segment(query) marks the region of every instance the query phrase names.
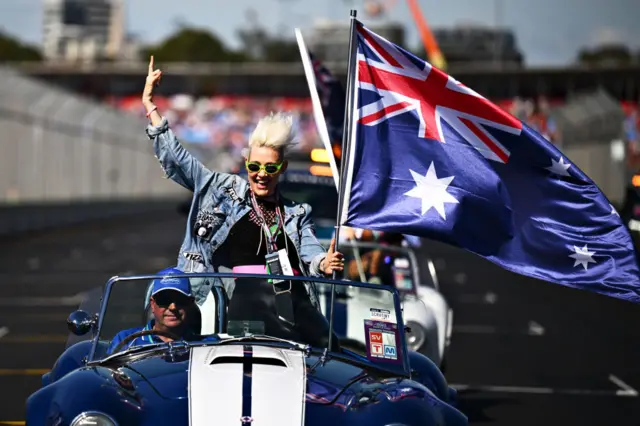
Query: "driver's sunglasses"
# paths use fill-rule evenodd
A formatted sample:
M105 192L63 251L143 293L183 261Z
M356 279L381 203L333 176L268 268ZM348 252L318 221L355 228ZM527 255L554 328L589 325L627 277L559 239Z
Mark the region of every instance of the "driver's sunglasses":
M265 170L266 173L270 175L277 174L275 173L279 172L283 164L282 162L278 164L269 163L265 165L263 165L257 162L251 162L247 161L245 164L246 168L249 172L256 173L260 172L261 170Z
M191 303L192 299L184 294L178 293L167 294L166 292L160 292L152 297L157 305L162 308L167 308L173 303L178 307L183 307L188 305Z

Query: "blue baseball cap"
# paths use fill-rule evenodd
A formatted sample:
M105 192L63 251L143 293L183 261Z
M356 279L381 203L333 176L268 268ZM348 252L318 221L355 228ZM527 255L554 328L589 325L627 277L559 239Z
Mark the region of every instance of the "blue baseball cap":
M190 281L188 278L181 278L169 276L175 274L184 274L184 272L174 268L168 268L159 272L158 275L168 275L161 278L152 280L152 296L161 291L166 290L175 290L187 296L192 296Z

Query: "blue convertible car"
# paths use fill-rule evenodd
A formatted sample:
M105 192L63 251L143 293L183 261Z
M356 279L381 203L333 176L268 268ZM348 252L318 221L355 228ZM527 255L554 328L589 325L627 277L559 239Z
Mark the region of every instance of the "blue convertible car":
M180 336L144 325L152 323L143 304L150 280L163 280L169 276L113 277L104 288L90 294L67 322L73 338L48 374L44 374L42 387L28 398L26 425L31 426L58 425L83 426L166 425L315 426L338 425L397 426L450 426L467 425L467 418L455 408L455 391L449 387L436 365L423 355L407 350L400 300L396 289L363 283L301 277L280 277L290 284L291 296L321 283L334 286L337 295L348 290L375 296L368 312L362 312L361 325L366 336L365 354L350 350L337 339L331 328L332 320L320 316L323 326L306 328L301 325L314 316L296 307L294 319L285 325L281 317L251 307L245 296L274 292L267 275L209 273L170 276L190 280L209 280L215 302L206 306L216 314L203 317L197 304L187 306L183 319L190 329ZM204 317L213 318L214 324L206 324L206 329L216 332L202 336ZM156 295L156 306L172 306L173 302L162 303ZM153 318L162 318L155 309Z

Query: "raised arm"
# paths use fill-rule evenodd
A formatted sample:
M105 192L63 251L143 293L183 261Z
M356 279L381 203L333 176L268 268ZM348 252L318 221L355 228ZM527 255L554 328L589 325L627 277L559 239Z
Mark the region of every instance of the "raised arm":
M191 191L195 191L199 184L211 177L215 173L208 169L187 150L181 145L174 133L170 128L167 119L161 115L153 101L153 90L160 82L162 71L154 68L154 59L151 55L145 86L142 96L142 103L146 110L150 123L146 130L147 135L154 141L154 151L167 177Z

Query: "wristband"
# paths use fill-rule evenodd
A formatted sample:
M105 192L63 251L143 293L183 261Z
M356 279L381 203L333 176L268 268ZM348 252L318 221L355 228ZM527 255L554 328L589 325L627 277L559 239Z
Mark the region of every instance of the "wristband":
M154 106L151 110L146 113L146 117L149 118L151 113L156 110L157 110L157 106Z

